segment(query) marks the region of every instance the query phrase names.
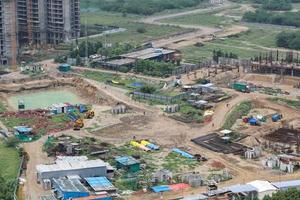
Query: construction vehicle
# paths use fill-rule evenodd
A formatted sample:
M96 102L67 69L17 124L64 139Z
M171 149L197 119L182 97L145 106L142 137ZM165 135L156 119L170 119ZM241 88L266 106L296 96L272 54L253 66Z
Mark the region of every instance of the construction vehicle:
M94 111L92 110L88 110L85 114L85 118L88 119L92 119L95 115Z
M83 119L79 118L80 119L77 119L74 123L73 129L75 130L79 130L84 127L84 124Z

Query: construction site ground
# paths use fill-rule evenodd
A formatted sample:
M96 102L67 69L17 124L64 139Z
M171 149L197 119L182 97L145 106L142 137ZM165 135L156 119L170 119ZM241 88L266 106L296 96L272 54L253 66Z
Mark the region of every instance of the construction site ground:
M86 121L86 127L80 131L75 131L71 130L55 133L55 135L65 134L69 134L76 137L95 137L102 141L120 145L130 141L134 136L138 139L149 139L167 149L177 146L187 149L192 153L199 153L209 158L209 162L199 166L195 170L205 174L211 169L210 163L214 160L223 163L233 176L233 179L220 184L219 187L232 184L243 183L257 179L273 180L277 181L280 180L300 178L300 172L292 174L283 174L270 170L264 170L259 162L246 160L242 159L238 156L230 155L225 155L207 150L189 141L194 138L220 129L229 113L236 105L245 100L252 100L262 107L280 112L284 115L287 120L291 120L300 116L300 111L266 100L271 96L257 93L241 93L224 88L223 90L232 95L232 99L220 103L215 107L214 114L211 122L206 124L186 124L170 118L159 109L140 102L136 102L126 95L126 91L95 81L86 79L85 81L96 88L100 94L110 99L126 104L131 109L127 114L116 117L109 112L111 105L97 103L93 103L93 107L96 115L94 119ZM48 136L47 134L37 141L23 145L30 158L28 164L25 178L26 182L23 190L27 199L34 200L38 200L40 195L50 192L44 191L40 185L36 183L36 172L35 165L49 163L54 160L46 156L42 149L43 144L47 140ZM191 188L183 191L168 193L163 194L167 200L184 195L205 191L205 187L195 189ZM275 126L272 124L267 124L260 127L250 127L248 134L258 137L263 130L267 130ZM143 194L143 199L159 199L159 195L150 193L139 193L131 195L128 199L140 199ZM193 81L185 75L182 80L190 82ZM290 98L294 98L294 96L286 96ZM267 82L271 79L266 78ZM286 86L286 88L294 89Z

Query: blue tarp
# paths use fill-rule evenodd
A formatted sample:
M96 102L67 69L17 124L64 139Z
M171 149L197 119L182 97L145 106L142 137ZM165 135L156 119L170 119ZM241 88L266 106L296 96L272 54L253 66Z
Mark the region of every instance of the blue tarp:
M15 127L15 130L20 133L30 133L32 130L33 129L25 126L17 126L19 127Z
M173 148L172 151L179 154L184 157L192 159L194 158L194 156L177 148Z
M81 104L79 106L79 112L82 113L89 111L88 110L86 106Z
M79 117L75 115L75 114L70 112L69 114L68 112L68 116L71 120L72 121L76 121Z
M171 188L167 185L163 185L159 186L154 186L150 188L154 191L152 192L159 193L160 192L171 191Z
M277 114L276 114L272 116L272 121L275 122L276 122L281 119L281 115Z
M147 144L146 147L147 147L154 150L159 150L159 147L158 146L151 143L149 144Z
M253 118L252 118L250 119L249 120L249 124L252 125L257 125L257 119Z
M129 86L136 87L143 87L143 84L139 82L135 82L133 83Z

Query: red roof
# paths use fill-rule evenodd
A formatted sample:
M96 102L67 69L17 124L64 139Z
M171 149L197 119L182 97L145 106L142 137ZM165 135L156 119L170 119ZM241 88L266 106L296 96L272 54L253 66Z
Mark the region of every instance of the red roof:
M191 187L187 184L183 183L178 183L180 184L173 184L168 186L172 189L170 190L178 190L185 189Z

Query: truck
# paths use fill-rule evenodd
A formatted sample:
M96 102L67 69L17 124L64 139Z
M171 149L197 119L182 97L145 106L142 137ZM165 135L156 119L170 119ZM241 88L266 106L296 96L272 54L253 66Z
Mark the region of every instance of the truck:
M250 92L250 88L248 84L239 82L235 82L237 83L233 83L232 86L232 87L234 90L246 93L249 93Z

